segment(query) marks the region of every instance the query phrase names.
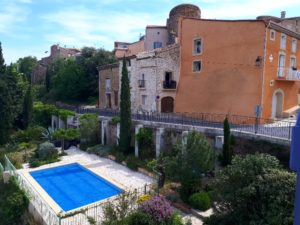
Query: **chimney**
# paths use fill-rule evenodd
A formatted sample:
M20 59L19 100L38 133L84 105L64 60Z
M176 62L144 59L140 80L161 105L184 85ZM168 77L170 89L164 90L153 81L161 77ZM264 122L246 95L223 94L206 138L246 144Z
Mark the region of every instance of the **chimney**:
M281 19L285 19L286 13L286 11L282 11L281 14Z

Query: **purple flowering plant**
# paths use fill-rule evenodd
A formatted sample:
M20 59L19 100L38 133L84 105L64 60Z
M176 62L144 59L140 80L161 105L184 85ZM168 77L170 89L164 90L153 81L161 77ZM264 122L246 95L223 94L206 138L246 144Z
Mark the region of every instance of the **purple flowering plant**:
M172 217L173 211L173 210L170 204L165 197L157 195L148 200L141 203L140 205L140 209L145 213L151 216L155 221L159 223L163 221L166 221Z

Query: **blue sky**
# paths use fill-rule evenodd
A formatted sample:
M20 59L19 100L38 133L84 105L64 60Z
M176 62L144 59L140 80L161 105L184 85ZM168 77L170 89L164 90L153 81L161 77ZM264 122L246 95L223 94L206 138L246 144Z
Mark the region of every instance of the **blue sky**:
M300 0L201 0L196 1L166 0L129 0L125 1L119 0L0 0L0 40L2 43L3 52L6 63L15 62L18 58L30 55L40 58L46 56L45 51L49 51L51 45L57 43L63 46L80 48L86 46L103 47L108 50L112 50L114 41L125 41L132 42L137 40L144 31L146 25L164 25L169 12L171 8L178 4L185 3L190 3L198 5L201 10L202 18L215 19L254 19L259 15L269 15L280 16L280 12L284 10L287 12L287 17L300 16Z

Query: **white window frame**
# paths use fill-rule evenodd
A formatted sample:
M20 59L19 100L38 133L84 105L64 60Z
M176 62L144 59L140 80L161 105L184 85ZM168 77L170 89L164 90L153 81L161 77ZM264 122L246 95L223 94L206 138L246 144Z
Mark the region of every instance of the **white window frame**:
M141 102L142 104L141 105L145 106L147 101L147 95L141 95Z
M293 38L292 41L291 51L292 53L296 53L297 49L297 39Z
M280 49L286 49L287 37L287 35L283 33L281 33L280 45ZM283 43L283 37L285 38L284 41L285 40Z
M294 65L295 69L297 65L296 61L296 57L295 56L291 56L290 59L290 68L293 68L292 63L292 59L294 59Z
M193 50L193 55L201 55L203 52L203 38L197 37L198 38L194 38L193 41L193 47L192 52ZM200 53L199 54L196 50L195 52L196 47L195 44L199 39L201 43L200 49Z
M271 29L270 32L270 40L275 41L276 39L276 31ZM272 36L273 33L273 38Z
M194 60L192 64L192 69L193 73L200 73L202 71L203 65L202 60ZM194 64L197 62L200 62L200 70L198 71L194 70L195 66L194 68Z

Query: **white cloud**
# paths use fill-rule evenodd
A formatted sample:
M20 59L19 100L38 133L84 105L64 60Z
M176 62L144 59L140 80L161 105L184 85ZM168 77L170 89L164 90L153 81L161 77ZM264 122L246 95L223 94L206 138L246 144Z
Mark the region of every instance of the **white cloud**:
M47 40L55 42L60 42L64 44L80 46L87 45L93 45L93 43L100 43L100 47L104 47L112 49L114 40L134 41L138 40L140 33L144 33L145 26L150 23L156 24L165 23L165 19L160 20L149 14L145 13L121 14L115 11L108 11L96 13L95 12L82 7L79 7L71 9L65 10L42 16L48 26L53 26L56 28L50 33L46 34Z

